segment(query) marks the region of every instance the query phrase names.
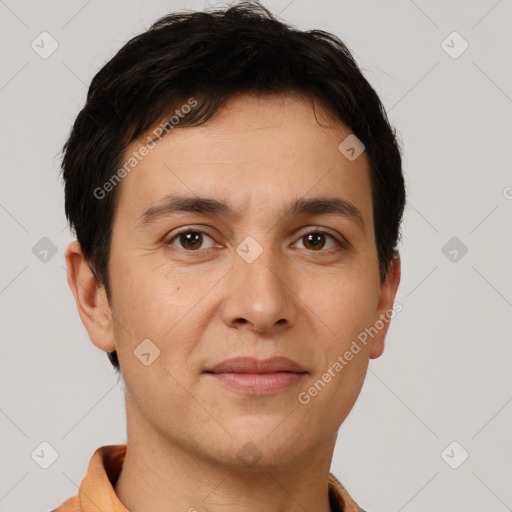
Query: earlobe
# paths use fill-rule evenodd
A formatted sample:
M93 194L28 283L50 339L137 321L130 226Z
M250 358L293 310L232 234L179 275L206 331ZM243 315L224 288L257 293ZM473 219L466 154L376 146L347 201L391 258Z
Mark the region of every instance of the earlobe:
M370 354L370 358L373 359L380 357L384 350L385 338L388 331L391 319L395 314L394 302L400 281L401 275L401 261L398 252L391 261L385 281L382 285L379 294L379 298L374 320L374 326L378 331L372 341Z
M115 350L111 312L106 296L104 288L97 280L83 254L79 242L74 240L67 248L65 255L67 270L67 280L75 299L79 315L94 345L107 352Z

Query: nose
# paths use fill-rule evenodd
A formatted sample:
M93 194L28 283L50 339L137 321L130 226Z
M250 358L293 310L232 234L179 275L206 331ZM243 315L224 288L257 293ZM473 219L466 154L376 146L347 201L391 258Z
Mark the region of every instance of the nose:
M274 330L281 331L289 328L295 324L298 316L298 298L293 291L293 278L290 267L287 267L286 262L271 248L266 248L254 261L250 263L235 253L233 267L226 277L226 294L222 311L223 321L227 326L235 328L246 328L258 333L270 332Z

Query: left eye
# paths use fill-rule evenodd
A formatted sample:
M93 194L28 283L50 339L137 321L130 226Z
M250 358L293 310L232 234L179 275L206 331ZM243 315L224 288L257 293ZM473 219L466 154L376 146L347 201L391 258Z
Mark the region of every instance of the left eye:
M341 246L340 242L331 234L323 231L312 231L301 236L299 240L304 242L303 243L304 248L309 249L315 251L319 251L325 248L326 244L326 237L330 238L334 243L334 247L339 246ZM327 249L331 249L332 247L327 247Z

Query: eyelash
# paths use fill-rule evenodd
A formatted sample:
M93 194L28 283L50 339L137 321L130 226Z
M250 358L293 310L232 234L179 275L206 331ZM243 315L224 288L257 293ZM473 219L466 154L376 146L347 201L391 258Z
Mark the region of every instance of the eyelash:
M313 254L318 253L330 253L334 251L337 251L348 248L349 244L344 238L338 239L331 231L321 227L316 227L303 233L298 237L297 241L311 234L321 234L326 235L332 239L333 239L337 246L326 250L321 249L317 251L304 249ZM207 236L212 239L214 238L206 232L198 229L190 228L186 227L174 234L166 243L166 245L175 247L178 250L188 253L198 253L208 249L203 249L189 250L174 246L173 241L177 239L180 235L188 233L198 233Z

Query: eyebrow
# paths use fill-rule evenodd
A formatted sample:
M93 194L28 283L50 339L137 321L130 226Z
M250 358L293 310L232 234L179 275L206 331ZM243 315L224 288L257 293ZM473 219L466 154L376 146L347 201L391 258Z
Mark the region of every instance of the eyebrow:
M193 212L206 215L228 216L234 218L238 216L230 204L223 200L206 197L170 194L163 197L159 204L148 207L139 217L138 228L146 227L163 217L182 212ZM350 201L337 197L315 197L307 199L300 198L292 202L285 207L282 218L307 215L335 214L354 221L364 230L365 224L360 210Z

